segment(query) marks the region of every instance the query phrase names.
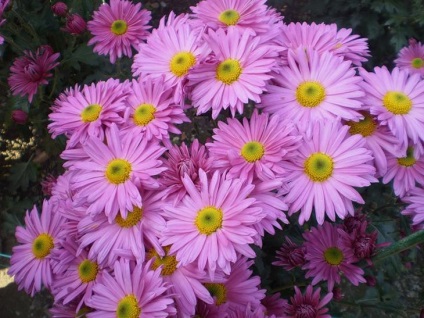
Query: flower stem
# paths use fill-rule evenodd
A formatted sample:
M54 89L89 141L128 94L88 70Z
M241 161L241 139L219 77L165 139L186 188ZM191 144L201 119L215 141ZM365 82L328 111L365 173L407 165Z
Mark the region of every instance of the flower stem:
M11 255L0 253L0 257L9 258L10 260L11 256Z

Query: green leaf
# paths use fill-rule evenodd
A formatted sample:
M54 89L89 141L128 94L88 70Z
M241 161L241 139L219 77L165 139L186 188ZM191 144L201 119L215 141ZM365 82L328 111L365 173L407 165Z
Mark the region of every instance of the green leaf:
M9 178L10 184L12 191L20 188L24 190L27 190L30 183L37 181L37 166L31 161L24 163L17 163L11 167Z

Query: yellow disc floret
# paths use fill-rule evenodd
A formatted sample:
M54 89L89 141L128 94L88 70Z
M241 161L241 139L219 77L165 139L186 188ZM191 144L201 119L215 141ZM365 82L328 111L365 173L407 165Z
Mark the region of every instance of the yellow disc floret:
M223 215L222 210L218 209L213 206L208 206L198 211L197 216L195 220L195 224L201 234L209 235L215 232L222 227Z
M366 113L362 115L364 115L364 119L361 120L357 122L350 121L346 124L350 126L349 132L353 135L356 134L360 134L365 137L372 135L375 131L377 127L377 123L373 118L370 113Z
M123 228L130 228L138 224L142 217L142 208L134 207L132 212L128 212L126 219L123 219L119 212L115 219L116 224Z
M262 143L256 141L253 141L245 143L241 150L241 155L247 162L252 163L262 158L264 154L264 147Z
M220 283L205 283L204 285L211 295L215 300L215 304L218 306L224 304L227 300L227 290L224 284Z
M405 94L401 92L397 91L388 91L383 98L383 104L386 109L390 112L396 115L403 115L408 114L412 107L412 102L410 98Z
M165 247L164 248L165 252L165 256L161 257L159 255L154 249L151 249L148 253L148 257L149 259L154 258L156 258L155 259L151 266L153 270L155 270L161 266L163 266L161 271L161 275L163 276L167 276L173 274L177 268L178 262L175 255L168 255L170 248L169 246Z
M121 159L112 159L108 164L106 168L105 176L109 182L115 184L119 184L123 183L129 179L132 169L131 165L127 160Z
M343 253L339 248L335 247L329 247L331 248L327 248L324 252L324 258L325 260L328 264L336 266L341 264L344 258Z
M81 120L85 123L92 122L98 119L102 108L99 104L91 104L84 108L82 112L81 113Z
M151 104L150 104L145 103L140 105L136 108L134 112L133 119L134 123L139 126L145 126L151 122L155 117L156 108Z
M42 233L35 238L33 242L32 249L33 255L38 259L42 259L49 255L51 250L54 246L53 238L48 234L46 233Z
M228 26L232 25L236 25L240 18L240 14L235 10L229 9L224 11L219 15L218 20L224 24Z
M317 106L321 104L324 100L326 96L325 87L324 89L323 85L316 81L306 81L297 86L296 93L295 92L297 102L304 107L312 108Z
M133 294L129 294L122 298L118 303L118 305L116 311L116 317L119 318L139 318L141 313L141 309L136 298Z
M170 70L175 76L180 77L186 75L191 67L196 63L196 58L191 52L185 51L177 53L172 57L172 58L170 62Z
M122 35L126 33L128 28L127 22L123 20L116 20L112 23L111 27L111 31L116 35Z
M98 264L95 262L88 260L90 259L86 259L80 263L78 268L78 272L80 280L84 283L87 283L96 279L98 271Z
M423 67L424 65L424 59L420 58L413 58L411 62L411 66L416 69L419 69Z
M330 178L333 172L333 159L325 153L318 152L312 154L305 160L304 165L304 171L312 181L317 182L323 182Z
M237 81L242 72L242 69L240 64L238 60L232 59L226 59L225 61L221 62L218 66L216 70L216 79L230 86L233 82Z
M407 150L406 157L398 158L397 160L400 166L401 165L407 167L413 166L416 162L416 160L414 156L414 151L413 147L408 147Z

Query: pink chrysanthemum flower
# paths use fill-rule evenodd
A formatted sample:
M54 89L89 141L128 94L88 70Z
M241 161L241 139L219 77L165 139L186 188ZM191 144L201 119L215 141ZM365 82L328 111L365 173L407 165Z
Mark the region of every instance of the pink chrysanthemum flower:
M423 79L424 75L424 45L414 39L409 39L409 46L402 48L398 54L398 58L394 60L395 64L399 69L408 71L411 74L419 74Z
M173 92L172 88L167 88L163 78L154 79L148 78L147 79L133 80L130 92L126 100L127 106L125 117L126 121L122 129L126 133L141 134L149 140L153 138L162 141L166 144L170 144L169 138L169 133L181 134L181 131L174 125L189 121L182 108L178 105L174 104L172 97Z
M174 205L180 202L182 198L186 195L187 191L183 183L183 178L187 175L196 186L200 187L199 181L200 182L198 173L200 168L208 174L211 171L212 163L205 146L201 145L197 139L194 139L189 148L184 142L181 146L173 145L171 149L165 153L167 159L163 159L163 164L167 169L158 177L162 187L162 192L165 198L170 197L169 200L172 200Z
M374 176L375 170L371 163L373 158L370 150L366 148L364 137L357 134L352 136L348 135L349 126L343 126L337 122L330 123L318 122L311 129L311 136L305 135L303 146L296 151L297 157L290 161L285 167L288 171L287 180L289 184L289 191L286 196L286 202L289 206L289 216L300 210L299 223L302 224L309 219L314 207L316 220L322 225L326 214L334 222L336 215L343 219L348 214L354 214L353 201L363 204L365 202L355 188L369 186L371 182L378 181Z
M286 299L282 299L280 294L278 291L277 293L270 295L267 296L261 300L261 304L264 308L267 315L273 315L276 317L281 317L282 314L288 303Z
M89 85L84 85L81 89L78 85L73 89L67 90L56 99L52 107L52 113L48 114L51 122L48 126L49 131L55 139L58 135L65 134L70 140L67 145L67 148L74 148L78 142L84 142L90 136L95 136L103 139L104 135L104 128L114 123L122 123L124 112L126 107L124 102L126 97L127 90L127 86L114 79L110 79L105 82L103 81Z
M364 104L370 108L370 113L377 116L377 118L383 125L387 125L392 133L398 138L401 145L401 149L405 154L410 138L414 144L424 142L424 134L421 133L424 129L424 83L419 74L409 75L408 71L403 71L396 67L391 72L385 67L376 67L372 74L360 68L360 75L365 79L361 85L366 94L364 98Z
M260 37L255 37L248 31L243 32L237 29L231 28L226 32L221 29L210 31L204 38L206 43L212 50L213 58L209 61L201 64L194 68L188 76L190 89L190 97L194 106L197 110L197 114L202 114L212 109L212 118L216 119L221 110L229 108L233 117L238 112L242 115L244 104L251 100L257 102L261 101L261 95L265 89L267 81L272 78L270 73L275 63L276 51L271 45L260 43Z
M102 281L95 285L93 289L94 295L87 302L89 306L95 310L87 316L91 318L122 318L127 317L136 318L140 317L165 318L176 313L171 296L165 295L169 285L164 283L160 273L160 268L154 271L150 269L150 262L144 265L140 264L133 266L128 262L121 261L115 263L114 270L114 277L105 272Z
M299 49L295 51L290 51L288 57L288 66L281 68L273 83L267 86L268 93L262 97L262 103L257 106L267 112L279 114L283 118L296 122L303 129L318 120L335 120L339 118L349 120L358 121L361 116L358 112L363 104L359 99L365 95L359 85L363 80L356 75L350 61L346 61L327 52L321 54L313 50L306 51Z
M79 251L87 247L90 248L88 256L97 260L98 263L112 268L115 261L122 257L130 260L134 260L138 263L143 263L145 259L145 251L146 241L151 246L158 250L162 250L159 240L161 233L165 226L165 221L161 214L161 208L163 204L161 201L161 196L152 191L142 191L141 195L143 202L142 207L133 207L132 211L124 219L119 213L112 222L109 222L107 217L103 214L97 215L92 218L90 215L85 216L78 224L80 239Z
M41 289L43 285L50 290L53 280L51 251L60 247L59 241L64 237L61 228L64 221L60 214L55 213L55 208L50 201L44 200L42 208L41 216L39 215L36 206L29 212L28 210L25 217L25 228L20 226L16 227L16 237L17 241L20 245L13 247L13 253L11 259L11 266L8 273L10 276L14 276L14 280L18 285L19 290L23 289L32 296Z
M101 55L110 55L110 62L115 63L116 59L125 56L132 57L132 47L136 49L139 43L146 39L149 34L147 30L151 27L147 25L151 19L151 15L150 11L141 8L141 3L134 4L130 1L122 0L110 0L110 4L104 3L100 6L98 10L93 13L93 20L89 21L87 25L88 30L92 33L93 37L88 43L88 45L95 45L93 51Z
M424 190L423 186L418 186L408 191L407 195L401 198L404 203L408 204L405 209L400 213L411 216L413 224L418 229L424 229Z
M388 166L387 173L383 175L382 181L386 184L393 180L393 188L396 195L401 197L405 195L407 192L415 187L417 183L424 185L424 154L418 154L416 148L412 146L407 147L406 156L397 157L390 154L387 155L387 164Z
M337 24L331 24L329 28L333 28L336 33L336 44L333 51L335 55L342 56L346 60L350 60L354 65L361 66L362 63L368 61L367 57L370 57L367 40L366 38L360 38L360 36L355 34L351 34L352 29L348 29L342 28L337 31Z
M214 30L221 29L236 28L242 31L247 29L252 30L257 34L264 34L270 30L269 20L267 14L268 7L266 5L266 0L204 0L206 1L201 1L195 6L190 7L193 13L192 17L196 20L192 23L205 25Z
M289 271L297 267L302 267L305 263L305 256L306 250L305 246L296 244L287 236L285 236L286 242L282 244L282 245L278 251L276 251L276 257L277 261L272 262L272 265L277 266L282 266L285 270Z
M82 147L91 160L78 161L74 163L74 168L80 173L72 178L72 186L78 193L79 201L78 205L88 204L87 213L93 215L104 212L111 224L119 213L124 220L134 207L142 207L142 200L139 188L148 189L158 188L159 184L153 177L163 171L162 163L159 159L165 149L156 142L149 142L141 135L129 135L124 137L113 123L111 128L106 131L106 145L98 137L90 137Z
M250 182L257 178L263 181L277 178L284 174L284 169L285 161L300 145L301 136L297 132L293 124L282 120L279 116L270 116L267 114L258 114L256 109L250 119L244 118L242 124L239 120L229 118L226 123L222 122L218 122L218 128L214 128L213 142L206 144L214 167L223 171L228 169L228 176L232 178L239 178L246 179Z
M295 295L292 297L290 297L290 303L286 305L284 318L331 318L331 315L327 314L328 308L323 307L330 302L333 297L333 293L327 293L322 300L320 293L322 288L318 288L314 291L312 286L308 284L304 295L296 285L295 288Z
M357 262L352 249L345 244L337 226L328 222L324 222L323 226L314 227L308 232L303 233L305 241L304 245L306 249L305 259L307 263L301 268L307 271L305 278L313 277L312 286L323 280L328 282L328 290L332 291L335 283L339 284L341 280L341 273L356 287L360 282L364 283L363 270L352 263Z
M9 0L0 0L0 26L2 26L6 21L6 19L2 19L2 16L6 8L9 3ZM0 33L0 44L1 46L4 42L4 38L3 38Z
M237 252L248 257L255 257L255 253L249 245L254 242L253 237L258 234L251 226L263 218L262 208L251 206L256 200L248 197L255 187L239 179L227 179L226 174L222 174L217 171L209 178L203 170L199 170L200 188L195 185L189 176L184 177L183 181L188 193L183 199L181 203L175 207L169 204L164 206L165 216L168 220L167 225L161 240L162 245L172 245L170 253L176 255L178 261L183 265L197 261L199 270L207 269L212 280L216 269L222 269L226 274L230 273L232 263L237 261Z
M51 70L55 68L60 62L56 62L60 55L59 53L53 53L52 48L46 45L37 49L35 53L30 51L24 51L24 55L16 59L10 69L11 74L8 79L8 82L13 95L27 96L30 103L32 102L34 96L37 92L39 85L48 85L48 80L52 75Z

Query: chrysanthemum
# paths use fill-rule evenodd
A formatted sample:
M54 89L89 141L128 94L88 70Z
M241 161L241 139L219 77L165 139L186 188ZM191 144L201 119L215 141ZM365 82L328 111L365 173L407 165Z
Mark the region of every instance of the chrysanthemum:
M213 57L211 61L203 63L194 68L188 76L190 89L190 97L194 106L197 110L197 114L203 114L212 108L212 118L216 118L221 110L229 108L233 116L238 112L242 115L244 104L251 100L259 103L268 80L272 77L270 73L275 63L276 52L274 48L267 44L260 44L260 37L255 37L248 31L243 32L237 29L231 28L226 31L219 29L215 32L211 31L203 38L212 50Z
M398 58L394 60L395 64L399 69L408 71L411 74L419 74L423 79L424 75L424 45L414 39L409 39L409 46L402 48L398 54Z
M397 157L390 154L387 155L387 167L388 165L387 173L383 175L383 183L386 184L393 180L393 187L394 191L397 196L404 196L407 192L415 187L417 183L424 185L424 154L417 154L417 150L413 146L407 147L406 156Z
M282 245L278 251L276 251L276 261L272 262L272 265L277 266L282 266L285 270L289 271L297 267L303 266L305 263L305 257L306 249L303 245L299 245L295 243L287 236L285 236L286 242L282 244Z
M44 200L43 203L41 215L39 215L36 207L26 213L25 220L26 228L19 226L16 229L16 239L20 245L13 247L13 253L11 259L11 265L8 274L13 277L19 289L23 289L32 296L41 289L43 285L47 288L50 288L53 281L51 265L52 261L51 254L53 250L60 247L59 243L62 237L61 227L64 221L60 214L55 213L55 208L50 201Z
M261 304L264 308L268 316L267 317L267 318L271 318L270 315L275 315L275 317L281 317L282 314L284 309L287 305L287 301L286 299L282 299L280 294L278 291L277 293L265 296L266 297L261 300Z
M2 26L6 21L6 19L2 19L2 16L5 10L5 9L9 3L9 0L0 0L0 26ZM3 38L0 33L0 44L1 46L4 42L4 38Z
M251 183L253 179L258 178L263 181L278 178L285 172L284 167L284 162L300 145L301 136L297 132L293 124L282 120L279 116L270 116L267 114L260 114L255 110L250 119L244 118L242 123L236 119L229 118L226 123L222 122L218 122L218 128L214 128L213 142L206 144L214 167L221 170L228 170L229 177L247 179Z
M376 182L375 169L372 165L372 155L370 150L366 148L364 137L358 135L348 136L348 126L343 126L336 121L331 123L316 122L311 131L311 136L305 135L303 146L296 151L297 157L290 161L286 166L288 172L287 179L289 183L289 191L286 196L286 201L289 206L290 215L300 210L299 223L302 224L309 219L313 208L315 212L315 216L319 224L323 224L325 213L333 222L337 215L341 218L354 213L352 201L360 203L365 202L355 188L369 186L371 182Z
M357 121L362 117L358 112L362 105L360 99L364 94L359 85L363 80L356 75L350 61L344 61L342 57L337 57L327 52L320 54L316 51L299 49L295 51L290 51L288 57L288 66L280 68L279 75L275 76L274 83L267 86L268 93L262 97L262 103L257 106L267 112L279 114L283 118L299 123L300 127L306 127L311 123L318 120L334 120L338 118Z
M403 71L396 67L391 72L385 67L375 67L373 74L360 68L360 74L365 80L361 85L367 95L364 98L364 104L370 108L370 113L377 116L377 118L383 125L387 125L392 133L399 139L402 151L406 152L408 145L408 138L412 139L413 145L424 141L424 134L421 133L424 129L424 83L419 74L409 75L408 71Z
M248 197L255 186L246 183L239 179L226 179L226 174L215 172L209 179L204 171L199 170L200 188L198 188L188 176L184 177L183 181L188 193L179 205L175 206L169 205L164 205L165 217L169 220L161 240L162 246L171 245L170 253L176 255L178 261L183 265L197 261L199 270L207 269L212 279L216 269L221 269L229 275L231 269L230 265L237 260L237 252L248 257L255 257L255 253L249 245L257 233L251 226L263 218L262 208L255 208L251 207L256 200Z
M73 89L69 89L58 97L52 107L52 113L48 114L51 122L48 126L49 131L55 139L58 135L65 134L70 140L67 147L72 149L79 142L83 142L90 136L95 136L103 139L104 131L104 127L110 126L113 123L118 123L122 122L125 109L124 101L126 97L127 88L125 84L121 84L118 80L110 79L105 82L103 81L89 85L84 85L81 89L78 85Z
M328 290L332 291L335 283L339 284L341 280L341 273L355 286L366 281L363 276L364 273L362 269L353 264L356 260L352 249L345 245L339 231L338 226L325 221L322 226L314 227L308 232L303 233L305 241L304 245L306 249L305 259L307 263L301 268L307 271L305 278L313 277L312 286L323 280L328 282Z
M166 144L170 144L169 139L169 133L179 134L182 132L174 125L189 121L182 108L174 103L172 97L173 92L172 88L167 88L163 78L163 77L155 79L148 78L146 79L133 80L130 92L126 100L127 107L125 114L125 123L122 129L126 133L141 134L149 140L153 138L162 141Z
M408 204L405 209L400 213L411 216L414 227L415 225L419 229L424 229L424 190L423 186L418 186L408 191L407 195L400 199L407 204Z
M60 63L55 61L60 57L60 53L53 53L52 48L48 46L42 46L35 51L37 52L24 51L24 55L16 59L10 69L10 74L8 81L10 87L13 95L28 96L29 102L32 102L33 97L37 92L39 85L48 85L48 80L52 75L51 70L57 66Z
M74 167L79 173L72 180L72 186L78 193L80 201L89 205L87 213L94 215L104 212L111 224L119 213L124 220L134 207L142 207L142 200L139 188L152 189L159 187L159 183L153 177L165 169L161 167L162 163L159 159L164 150L157 142L149 142L141 135L131 135L124 138L113 123L111 128L106 131L106 145L98 137L90 137L82 147L91 160L74 162Z
M334 29L336 33L336 39L337 43L332 51L335 55L342 56L346 60L350 60L354 65L361 66L362 63L368 61L367 57L370 57L367 40L366 38L360 38L360 36L355 34L351 34L352 29L348 29L342 28L337 31L337 24L331 24L330 27Z
M263 34L270 30L270 26L268 23L266 0L204 0L206 1L201 1L195 6L190 7L194 14L191 16L195 19L194 23L196 23L197 18L204 25L214 30L220 29L235 28L239 29L241 31L248 29L252 30L257 34Z
M134 4L130 1L122 0L110 0L110 4L104 3L100 6L98 10L93 13L93 20L89 21L87 25L88 30L92 33L93 37L88 43L88 45L95 45L93 51L101 55L110 55L110 62L115 63L116 59L125 56L132 57L132 47L136 49L139 43L147 38L149 33L147 30L151 27L147 25L151 19L151 15L150 11L141 8L141 3Z
M86 303L96 311L89 314L89 317L96 318L136 318L140 317L165 318L176 313L171 296L166 295L168 285L164 283L160 273L160 269L154 270L150 270L150 262L144 265L140 264L133 266L128 262L121 261L115 263L113 276L107 273L104 274L102 281L95 285L93 289L94 294L88 302Z
M312 286L308 284L304 295L296 285L295 288L295 295L292 297L290 297L290 303L286 305L284 317L289 318L331 318L331 315L327 314L328 308L323 307L330 302L333 297L333 293L327 293L322 300L320 293L322 288L318 288L314 291Z

